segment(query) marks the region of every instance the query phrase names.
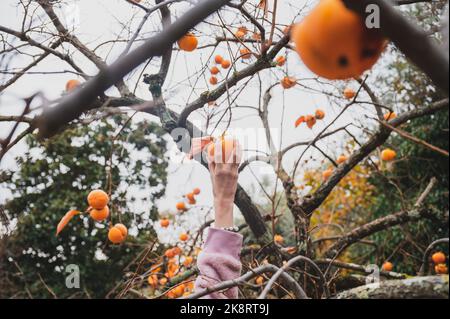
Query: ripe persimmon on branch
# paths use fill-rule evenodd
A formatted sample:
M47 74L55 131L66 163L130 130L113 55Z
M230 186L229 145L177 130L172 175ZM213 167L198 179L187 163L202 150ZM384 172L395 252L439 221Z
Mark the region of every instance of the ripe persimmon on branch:
M347 7L355 11L365 18L368 14L366 9L368 5L376 5L379 11L378 16L381 30L408 58L430 77L437 86L448 96L450 88L449 83L449 59L448 52L416 25L411 22L405 17L389 3L385 0L343 0Z
M23 23L0 24L1 70L0 97L18 104L0 114L0 125L9 131L0 140L0 163L13 149L31 142L50 147L58 138L78 128L100 128L94 139L103 146L112 144L98 182L106 192L95 190L107 202L97 206L91 199L84 213L66 206L61 213L57 239L60 243L67 232L79 231L79 217L107 227L102 235L108 247L124 252L124 247L141 249L123 269L124 278L107 289L106 297L169 298L199 298L238 286L242 298L353 298L368 290L377 297L390 295L390 286L405 287L408 276L428 275L428 267L434 262L434 275L447 273L447 251L436 251L437 244L448 243L448 231L448 206L440 199L448 197L448 173L440 163L448 160L448 120L448 55L438 42L446 36L426 33L421 29L439 30L441 23L435 13L442 11L444 1L398 0L319 0L317 4L306 1L237 0L124 0L109 9L131 8L128 18L115 18L114 33L103 36L93 29L88 31L96 40L70 26L59 1L37 0L17 3L23 14ZM117 212L125 198L113 173L121 168L124 153L141 165L141 171L147 171L146 163L124 147L121 156L115 154L122 140L157 146L139 136L147 126L176 144L173 157L184 157L177 167L186 168L185 160L209 167L203 155L213 142L234 134L240 142L252 138L246 129L261 129L256 146L245 145L234 202L240 212L237 231L244 235L244 246L240 258L245 274L235 279L218 282L203 291L193 291L193 282L201 270L196 266L205 232L214 222L211 216L212 206L203 200L204 182L185 191L189 185L176 178L178 199L165 211L156 205L148 218L150 231L142 238L140 225L128 225ZM24 82L35 76L46 80L70 75L63 94L34 93L44 81ZM419 288L406 291L407 296L433 295L419 285L433 283L439 288L436 296L446 295L440 279L418 276L412 282ZM348 272L377 277L372 264L383 265L378 274L389 283L377 290L364 286L365 278L352 279ZM378 5L381 29L372 30L364 24L368 4ZM2 225L16 205L0 206ZM340 280L361 285L360 290L343 291ZM423 13L433 17L414 19L418 13L407 9L418 3ZM16 187L27 186L17 197L29 192L28 181L15 177ZM141 123L135 136L128 128L136 123ZM32 207L14 215L34 215ZM43 275L40 284L54 291ZM83 191L95 185L84 185L82 175L79 179ZM188 177L197 183L200 174L194 173ZM407 267L395 263L410 258ZM49 69L57 59L59 70ZM17 90L28 94L17 99ZM30 83L37 86L27 90L22 89ZM115 122L104 131L102 124ZM165 188L166 179L158 181Z

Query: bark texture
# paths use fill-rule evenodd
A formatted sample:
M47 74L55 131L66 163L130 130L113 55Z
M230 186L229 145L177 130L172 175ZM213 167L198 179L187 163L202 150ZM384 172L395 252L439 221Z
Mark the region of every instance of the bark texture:
M378 284L371 284L355 288L339 293L334 297L337 299L449 299L449 279L448 274L444 276L433 276L417 277L401 280L397 280L383 281Z

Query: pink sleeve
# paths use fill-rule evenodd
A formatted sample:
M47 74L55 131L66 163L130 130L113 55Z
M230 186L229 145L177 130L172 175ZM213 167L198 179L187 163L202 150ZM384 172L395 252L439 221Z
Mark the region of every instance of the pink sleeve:
M241 269L240 254L243 238L241 234L236 233L210 227L202 252L198 256L197 264L199 271L199 275L195 283L195 291L200 291L206 288L221 282L234 279L240 276ZM225 291L215 292L203 297L205 299L237 299L239 290L235 287Z

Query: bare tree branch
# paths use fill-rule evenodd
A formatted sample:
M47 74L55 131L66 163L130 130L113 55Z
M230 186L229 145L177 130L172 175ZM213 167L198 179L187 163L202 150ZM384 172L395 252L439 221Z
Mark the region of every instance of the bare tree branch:
M62 101L53 107L46 110L40 117L38 124L40 137L49 137L55 134L61 126L73 120L82 114L86 105L90 104L101 94L115 83L119 82L123 77L146 60L154 56L161 56L175 41L183 36L190 29L228 2L230 0L203 0L196 6L190 10L167 28L165 32L152 37L139 47L123 57L119 59L110 66L100 71L97 76L85 83L83 87L62 99Z
M343 0L346 6L359 14L364 18L368 15L365 8L370 4L375 4L379 7L380 27L381 31L415 64L430 77L430 78L448 97L449 91L449 57L447 52L422 30L406 18L388 2L384 0Z
M376 285L372 284L367 285L351 289L340 293L335 296L336 299L449 299L449 293L448 276L430 276L428 277L417 277L400 280L383 281Z

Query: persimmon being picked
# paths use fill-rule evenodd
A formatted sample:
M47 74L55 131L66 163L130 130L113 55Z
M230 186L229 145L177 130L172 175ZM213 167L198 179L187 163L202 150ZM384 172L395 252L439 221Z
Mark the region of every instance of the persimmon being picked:
M195 195L199 195L201 191L200 188L194 188L193 191L194 196Z
M216 164L217 163L217 159L215 155L216 149L216 145L221 146L222 163L231 163L229 162L235 163L238 161L236 157L237 155L235 151L237 145L237 141L235 139L228 137L222 137L217 141L209 144L207 148L207 153L210 158L215 160Z
M333 80L359 77L365 71L371 68L377 61L386 46L386 41L377 28L369 29L365 26L363 18L345 6L341 0L321 0L304 20L292 27L291 38L295 44L297 52L304 63L311 71L322 77Z
M95 209L99 209L98 210L102 209L107 205L109 201L109 197L107 193L102 190L99 189L91 191L88 195L87 199L89 206L90 206Z
M177 43L178 43L179 48L184 51L191 52L195 50L197 48L198 44L198 40L196 36L191 33L187 33L186 35L179 39Z
M111 227L108 233L108 238L113 244L117 244L121 243L126 239L128 232L128 231L125 225L118 223Z

